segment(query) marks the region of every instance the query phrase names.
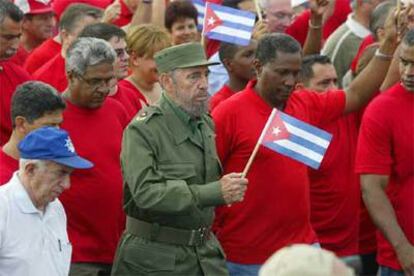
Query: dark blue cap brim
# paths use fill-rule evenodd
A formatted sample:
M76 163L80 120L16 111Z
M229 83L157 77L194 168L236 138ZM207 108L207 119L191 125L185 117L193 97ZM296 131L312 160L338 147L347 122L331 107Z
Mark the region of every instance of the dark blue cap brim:
M72 168L79 169L88 169L93 167L95 165L94 164L86 159L82 158L78 156L75 156L71 157L61 158L53 159L49 159L49 160Z

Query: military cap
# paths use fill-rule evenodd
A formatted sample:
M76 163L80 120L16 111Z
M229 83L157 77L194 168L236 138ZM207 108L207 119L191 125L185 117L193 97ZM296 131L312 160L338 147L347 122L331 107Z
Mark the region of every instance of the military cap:
M206 57L203 47L200 43L186 43L166 48L156 53L154 57L159 74L160 73L170 72L175 69L188 68L200 66L218 65L218 62L209 62Z

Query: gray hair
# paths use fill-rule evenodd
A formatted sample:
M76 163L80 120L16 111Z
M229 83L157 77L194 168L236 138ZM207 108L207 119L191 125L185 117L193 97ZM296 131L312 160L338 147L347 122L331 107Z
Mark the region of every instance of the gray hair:
M6 17L12 18L11 19L15 22L19 22L23 20L24 14L15 4L7 0L0 0L0 24L2 24Z
M82 75L86 73L87 67L97 65L103 63L114 63L116 56L115 52L109 43L102 39L94 38L79 38L68 48L66 55L66 72L74 72L75 74Z

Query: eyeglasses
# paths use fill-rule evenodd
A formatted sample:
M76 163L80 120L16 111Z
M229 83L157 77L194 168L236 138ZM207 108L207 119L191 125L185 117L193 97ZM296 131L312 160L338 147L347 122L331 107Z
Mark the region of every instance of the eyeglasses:
M109 86L111 83L115 78L114 76L109 78L101 79L102 78L97 78L87 79L80 75L77 75L77 77L79 77L81 79L88 85L93 89L95 89L104 86Z
M124 56L127 56L128 55L128 51L126 49L122 49L120 48L118 49L114 49L116 54L118 58L120 58Z

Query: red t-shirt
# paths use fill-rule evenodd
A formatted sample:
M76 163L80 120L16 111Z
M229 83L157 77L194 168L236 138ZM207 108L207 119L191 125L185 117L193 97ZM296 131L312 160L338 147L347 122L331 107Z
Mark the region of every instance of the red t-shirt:
M120 27L124 26L130 23L132 19L133 15L133 12L131 12L124 2L123 0L120 0L121 10L119 17L114 21L111 23Z
M226 85L224 85L221 89L212 96L209 103L210 112L211 112L223 101L235 94L235 92L230 89L231 88Z
M65 59L60 55L62 54L58 54L50 60L37 70L33 74L33 79L44 82L52 86L60 92L63 92L67 88L68 84L65 68Z
M309 182L306 165L279 154L265 147L260 147L248 174L249 184L243 202L217 208L214 226L217 236L227 255L229 261L244 264L261 264L277 250L287 245L295 243L311 243L316 242L316 236L310 224ZM216 141L218 153L224 167L224 173L235 172L242 172L249 158L272 109L254 90L255 81L251 81L245 89L220 104L214 111L212 115L216 126ZM320 94L307 91L301 91L293 93L288 101L284 112L311 124L318 126L338 118L342 114L345 104L345 95L342 91Z
M53 38L49 38L40 45L30 53L25 62L23 66L29 74L32 74L42 66L54 57L61 52L61 44L56 42Z
M130 121L142 107L138 97L136 97L135 92L127 87L117 85L117 92L113 95L109 97L120 102L123 106L128 114L128 121Z
M122 209L122 178L120 164L120 158L121 142L123 130L127 123L127 115L123 107L114 100L107 98L102 108L92 109L80 108L67 101L67 106L63 115L64 119L61 128L67 130L79 155L94 163L94 168L85 170L75 170L71 176L71 188L66 191L59 197L66 211L68 224L68 234L73 246L72 262L91 262L112 264L116 247L125 226L125 216Z
M348 256L358 254L359 212L360 198L359 179L357 175L354 171L354 164L359 124L359 117L357 113L353 113L342 117L321 127L326 131L334 135L320 167L319 170L309 169L311 214L311 221L320 243L322 247L334 252L339 256Z
M414 244L414 142L414 93L408 91L399 83L398 83L374 99L367 108L363 116L358 143L356 165L356 171L361 174L389 175L389 181L386 191L388 197L394 209L397 221L405 235L411 244ZM394 250L392 246L381 233L377 236L378 244L378 251L377 260L380 265L386 266L397 270L401 270L399 263Z
M11 178L14 172L18 170L19 166L18 160L17 160L6 154L4 152L1 148L0 150L0 186L6 184Z
M356 71L359 59L362 54L367 47L375 42L374 38L372 34L369 35L363 39L359 47L358 51L351 64L351 69L354 74Z
M333 13L324 24L322 32L322 37L324 41L343 23L346 21L348 14L352 11L350 7L350 0L336 0L335 8ZM308 29L310 17L310 10L305 10L296 18L286 30L286 33L293 37L303 46L306 40Z
M11 106L11 99L14 92L17 86L31 79L29 75L23 68L8 60L6 61L0 61L0 126L0 146L2 146L6 143L10 136L12 131L11 116L10 112Z
M18 65L23 67L23 65L28 57L30 53L21 45L19 45L19 47L16 53L13 57L10 58L10 62L11 61Z
M138 98L141 105L142 106L147 106L149 105L145 97L130 81L126 79L122 79L124 80L119 81L118 84L120 87L124 87L135 92L135 96Z

